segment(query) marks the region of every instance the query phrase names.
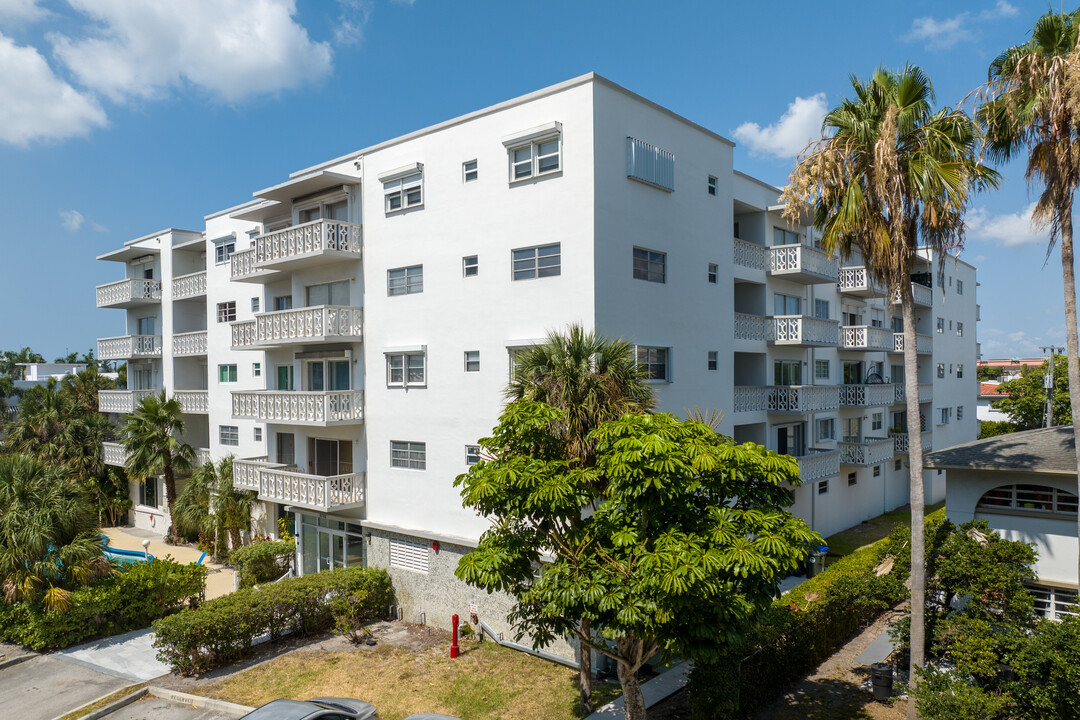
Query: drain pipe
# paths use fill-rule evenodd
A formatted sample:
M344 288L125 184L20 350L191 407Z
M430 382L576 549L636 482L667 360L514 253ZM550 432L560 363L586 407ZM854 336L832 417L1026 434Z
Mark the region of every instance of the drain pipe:
M481 629L481 636L485 633L498 644L505 647L532 655L536 657L564 665L573 669L580 669L580 664L576 661L542 650L537 650L527 646L504 640L481 619L479 625ZM596 672L596 667L592 670Z

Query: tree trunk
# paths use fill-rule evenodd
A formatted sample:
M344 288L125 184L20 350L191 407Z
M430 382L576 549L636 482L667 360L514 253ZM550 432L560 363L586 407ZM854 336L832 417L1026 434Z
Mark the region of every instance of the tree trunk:
M905 381L908 423L910 499L911 517L911 549L910 656L909 677L912 684L916 681L916 669L924 665L925 645L925 504L923 477L923 454L921 430L916 322L913 295L909 273L905 273L900 292L903 321ZM907 715L912 720L918 718L913 695L909 700Z
M620 682L624 704L624 714L625 720L646 720L646 707L637 674L640 665L631 665L625 658L641 658L643 642L630 639L619 639L617 643L620 659L618 663L618 677Z
M1080 442L1077 442L1077 414L1080 410L1080 344L1078 338L1073 247L1073 231L1071 219L1071 197L1068 203L1062 203L1059 211L1062 266L1064 286L1064 301L1066 324L1066 343L1069 391L1077 465L1080 471ZM1078 516L1078 533L1080 533L1080 516ZM1078 563L1078 578L1080 578L1080 561Z
M229 525L229 533L233 550L240 548L242 544L241 532L239 526L235 525Z
M593 712L592 693L592 677L591 648L584 642L580 642L579 667L580 709L583 718ZM583 617L580 621L580 633L582 637L591 637L589 620Z
M175 477L172 465L167 458L163 468L164 482L167 504L169 515L169 529L168 534L172 535L172 529L174 525L173 514L174 507L177 496L176 494Z

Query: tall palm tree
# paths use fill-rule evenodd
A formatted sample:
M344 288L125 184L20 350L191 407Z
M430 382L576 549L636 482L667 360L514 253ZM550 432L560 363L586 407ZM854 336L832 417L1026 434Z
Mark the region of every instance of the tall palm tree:
M94 511L81 486L68 480L65 468L50 465L25 453L0 456L0 587L7 602L40 602L49 610L59 610L67 607L71 590L113 570L103 556L101 541Z
M554 331L549 332L545 343L531 347L515 358L514 371L505 395L510 401L524 399L543 402L567 412L566 424L559 432L571 457L588 466L595 464L595 448L587 436L603 422L616 419L629 412L647 412L655 406L654 394L637 363L633 347L624 341L609 339L574 324L564 334ZM581 711L584 715L592 712L591 683L591 651L585 643L581 643L579 677ZM591 636L588 618L581 618L579 628L582 637Z
M1063 277L1069 393L1072 408L1080 407L1080 345L1078 341L1072 215L1072 206L1080 175L1080 51L1077 46L1080 29L1080 9L1069 13L1048 12L1037 20L1029 42L1006 49L990 65L987 83L981 91L977 116L986 133L986 154L998 161L1007 161L1028 147L1026 178L1030 184L1043 183L1044 187L1032 215L1032 224L1050 229L1049 255L1059 237ZM1080 469L1080 442L1076 442L1076 461Z
M175 479L177 473L190 471L195 463L195 450L181 439L185 427L180 404L175 398L168 400L164 389L158 394L144 398L134 412L126 416L120 441L126 452L125 468L130 476L140 482L159 475L163 475L169 513L171 518L177 496Z
M964 229L963 216L972 191L997 184L997 174L977 161L978 127L965 113L945 107L935 112L932 83L919 67L907 66L898 73L878 68L866 83L852 76L853 98L846 98L824 117L821 139L810 144L800 157L784 193L785 217L798 222L812 206L813 221L829 254L845 256L859 250L870 275L900 297L904 329L904 352L908 418L919 418L916 325L911 276L920 258L920 247L930 248L941 269L945 253L961 247ZM911 678L925 659L925 514L921 433L910 432L910 499L912 519L911 626ZM914 718L914 702L907 712Z
M232 550L241 547L242 543L241 531L250 529L252 514L256 493L249 490L239 490L234 487L233 458L230 454L219 462L216 469L217 482L212 504L215 517L222 528L228 531Z

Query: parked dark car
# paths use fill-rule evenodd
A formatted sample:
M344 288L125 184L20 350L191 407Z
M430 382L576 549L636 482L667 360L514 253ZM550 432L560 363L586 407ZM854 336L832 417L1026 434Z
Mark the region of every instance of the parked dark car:
M377 717L376 708L367 702L346 698L330 698L322 697L304 701L300 701L281 699L272 701L256 709L239 720L371 720Z

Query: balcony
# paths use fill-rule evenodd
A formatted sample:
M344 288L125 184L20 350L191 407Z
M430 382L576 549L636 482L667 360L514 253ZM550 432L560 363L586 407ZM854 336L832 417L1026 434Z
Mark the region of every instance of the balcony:
M892 459L894 451L894 440L890 438L872 438L868 437L861 440L855 439L838 443L838 447L840 455L840 464L847 466L872 466L881 464Z
M741 240L735 239L733 243L734 263L737 266L748 268L753 270L764 271L767 264L766 255L768 248Z
M839 450L821 451L811 450L809 454L802 456L793 456L799 466L800 479L806 482L839 475L840 455Z
M174 334L172 342L172 353L174 357L199 356L203 356L207 355L207 331L203 330L194 332Z
M840 267L838 285L840 293L863 298L871 298L886 297L888 294L887 290L871 277L865 266Z
M829 258L827 254L800 244L767 247L769 258L768 275L805 284L828 283L838 283L838 261Z
M904 432L900 433L889 433L894 443L894 452L898 454L909 454L909 433ZM932 434L929 430L921 433L922 445L923 454L932 450Z
M735 386L733 402L735 412L753 412L766 411L771 413L796 414L839 409L839 387L834 385L821 386Z
M105 442L101 444L103 448L104 464L112 466L123 467L127 458L127 454L120 443L110 442ZM209 449L205 448L195 448L195 452L196 456L195 461L200 466L212 461Z
M768 337L766 321L766 317L736 312L734 315L734 339L765 342Z
M251 247L250 249L233 253L230 257L230 279L234 281L257 282L262 282L267 276L276 275L274 271L261 269L255 265L256 249Z
M158 390L101 390L98 394L98 408L101 413L116 413L125 414L132 413L142 400L147 397L158 394L162 391Z
M239 489L248 489L256 491L260 500L296 506L314 510L328 512L363 507L365 502L365 475L361 473L351 473L327 477L297 472L293 467L268 462L263 458L255 459L233 460L234 486Z
M891 384L872 384L866 385L846 384L839 386L839 401L840 407L848 408L853 407L860 408L893 405L896 401L896 394L895 386Z
M914 303L917 306L928 307L932 307L932 289L921 284L912 282L911 285ZM900 304L900 293L898 289L893 296L892 304Z
M127 279L120 281L98 286L96 290L97 298L97 307L129 308L144 305L160 303L161 295L161 283L157 281L148 279Z
M859 351L892 351L895 344L892 331L883 327L861 325L855 326L846 326L842 327L840 346L845 349Z
M246 418L268 423L320 426L358 424L363 421L363 390L340 390L336 391L276 391L232 392L232 414L234 418Z
M812 347L837 346L839 342L839 326L838 321L815 318L807 316L788 315L767 317L769 333L768 340L770 344L778 345Z
M917 354L928 354L932 353L932 340L931 336L923 334L917 334L916 338ZM893 347L892 352L897 353L903 353L905 344L904 339L904 334L900 332L898 333L893 333Z
M173 281L173 300L180 300L206 296L206 271L201 271L194 273L176 277Z
M362 338L363 308L340 306L315 306L260 314L250 321L232 322L232 349L261 349L267 347L324 342L359 342Z
M237 262L237 252L232 255L232 280L258 280L268 271L287 270L291 272L304 267L341 261L356 261L361 259L362 243L362 225L322 219L265 234L255 238L254 255Z
M208 390L176 390L173 397L179 402L183 413L190 414L208 414Z
M162 338L158 335L130 335L117 337L99 339L97 357L102 360L123 360L143 358L160 358L162 351Z

